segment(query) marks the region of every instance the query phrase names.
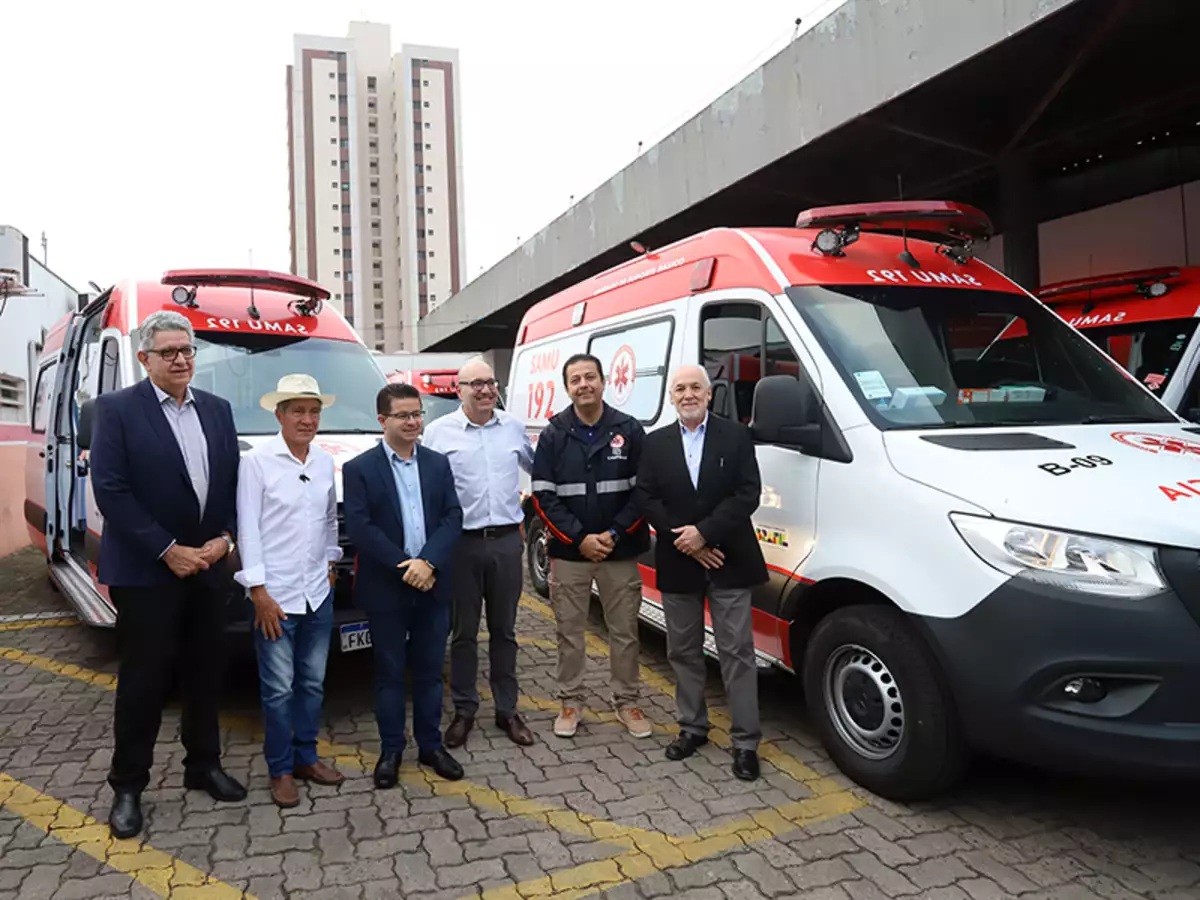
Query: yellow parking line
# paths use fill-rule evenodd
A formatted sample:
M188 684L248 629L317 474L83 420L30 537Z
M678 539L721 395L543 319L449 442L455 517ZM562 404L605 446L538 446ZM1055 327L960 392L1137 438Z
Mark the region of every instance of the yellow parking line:
M73 627L81 624L77 618L62 618L7 622L0 623L0 631L16 631L40 628L67 627Z
M116 689L117 675L97 672L72 664L65 664L52 659L12 648L0 648L0 659L15 662L54 674L79 680L110 691Z
M202 871L138 840L120 840L113 838L108 826L46 794L42 793L0 771L0 806L57 840L126 875L157 896L174 900L225 900L235 898L254 900L252 896L211 877Z

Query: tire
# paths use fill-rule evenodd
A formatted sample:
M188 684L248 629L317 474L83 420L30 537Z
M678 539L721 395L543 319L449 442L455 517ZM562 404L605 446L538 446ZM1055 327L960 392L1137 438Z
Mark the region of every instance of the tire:
M544 598L550 598L549 579L548 535L541 519L535 516L528 521L526 529L526 559L529 578L537 594Z
M836 609L819 622L811 636L804 656L803 679L807 705L825 749L842 772L858 784L883 797L898 801L926 799L944 792L961 777L966 757L952 700L942 681L935 659L902 613L889 606L860 605Z

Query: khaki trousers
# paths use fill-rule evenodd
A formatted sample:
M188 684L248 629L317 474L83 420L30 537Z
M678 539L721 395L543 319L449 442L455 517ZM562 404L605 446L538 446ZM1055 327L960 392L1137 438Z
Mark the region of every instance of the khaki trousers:
M557 677L560 698L564 705L581 706L584 698L583 679L586 663L586 629L593 579L597 587L609 635L611 700L617 706L635 704L639 694L639 652L638 613L642 597L642 583L635 559L599 562L552 559L549 581L552 605L556 616L558 653Z

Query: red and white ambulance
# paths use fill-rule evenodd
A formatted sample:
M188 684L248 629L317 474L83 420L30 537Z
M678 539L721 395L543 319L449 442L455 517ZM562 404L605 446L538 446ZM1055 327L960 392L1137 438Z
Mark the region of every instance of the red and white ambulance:
M987 216L971 207L933 201L852 205L801 212L794 228L714 229L654 250L534 304L519 325L509 383L509 409L535 434L569 402L561 382L562 363L573 353L590 352L606 367L606 401L655 430L677 422L666 392L669 373L684 363L704 366L714 387L710 414L745 422L756 442L763 491L754 522L771 579L753 591L753 629L760 665L792 670L802 678L807 711L831 757L852 779L885 796L911 799L940 791L960 774L969 748L1065 767L1196 773L1200 760L1200 428L1190 426L1036 298L975 257L976 246L992 232ZM644 622L662 629L663 612L650 554L642 560ZM531 576L545 590L544 526L531 509L527 523Z
M302 277L262 270L190 269L167 272L160 281L128 281L110 288L81 311L58 322L46 337L37 367L32 414L33 439L27 453L25 512L31 540L46 553L51 578L87 624L112 627L117 617L106 590L95 578L103 521L92 495L87 458L92 400L100 394L126 387L145 376L137 358L140 323L152 312L167 309L182 313L195 328L196 348L194 386L225 398L231 405L243 452L265 441L279 431L273 415L259 406L259 399L285 374L306 373L316 377L323 391L338 396L338 403L323 413L318 444L333 455L340 475L341 463L374 445L382 435L375 412L375 395L386 379L347 320L327 302L330 293L319 285ZM367 646L365 617L350 605L352 553L345 554L335 591L335 621L345 651ZM249 630L248 605L230 603L230 627Z
M1038 296L1070 324L1074 326L1183 417L1200 422L1200 339L1197 335L1197 325L1200 321L1200 268L1174 267L1105 275L1047 285L1039 290Z
M457 369L403 369L387 373L387 377L390 382L412 384L421 394L424 413L424 423L426 427L435 420L458 409L461 403L458 393Z

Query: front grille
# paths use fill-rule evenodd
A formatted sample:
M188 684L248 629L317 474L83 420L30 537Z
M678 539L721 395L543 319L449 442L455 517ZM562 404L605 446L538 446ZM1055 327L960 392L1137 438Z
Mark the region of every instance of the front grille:
M339 545L342 549L343 553L342 559L335 565L336 578L334 590L334 603L335 609L348 607L352 606L352 593L355 550L346 533L344 518L343 504L339 502L337 509L337 525Z

